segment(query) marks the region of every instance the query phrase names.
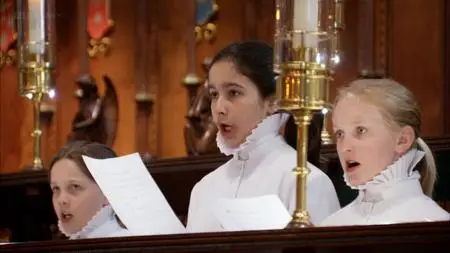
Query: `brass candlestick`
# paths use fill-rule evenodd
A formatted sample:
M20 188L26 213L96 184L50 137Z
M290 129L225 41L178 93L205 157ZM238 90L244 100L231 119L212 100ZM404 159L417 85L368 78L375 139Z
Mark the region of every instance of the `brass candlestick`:
M309 173L307 162L308 127L314 113L320 111L327 106L329 97L329 84L332 79L332 69L339 60L337 52L338 35L341 28L342 0L276 0L276 19L274 67L279 74L277 81L277 96L280 110L290 112L294 117L297 127L297 166L294 170L297 177L297 193L296 208L288 228L299 228L312 226L307 208L307 177Z
M17 0L17 8L18 16L17 20L18 42L18 70L19 91L20 95L24 96L33 101L33 130L32 134L33 140L33 158L31 170L39 170L43 169L43 164L41 156L41 139L42 131L40 127L40 109L42 100L45 95L54 96L54 84L53 71L55 67L55 59L53 49L54 45L54 41L53 37L55 32L53 18L55 14L54 7L54 0Z

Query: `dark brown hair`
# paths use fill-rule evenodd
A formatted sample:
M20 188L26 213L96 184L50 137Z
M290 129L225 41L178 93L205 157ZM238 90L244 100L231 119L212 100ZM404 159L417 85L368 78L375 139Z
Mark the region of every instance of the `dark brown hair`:
M112 149L105 145L100 143L95 142L83 141L75 141L67 144L57 153L51 162L49 168L49 177L50 177L52 169L55 163L63 159L67 159L75 162L82 172L89 178L93 181L95 181L83 160L82 155L87 156L96 159L105 159L117 157L116 153Z
M256 86L262 99L275 95L276 91L276 79L277 73L274 72L273 68L274 55L272 47L264 42L258 41L243 41L231 43L224 48L214 57L209 66L209 68L216 63L225 60L231 60L235 65L238 71L243 75L250 79ZM316 112L309 126L308 147L308 161L313 164L319 167L321 143L321 132L323 125L323 114L320 112ZM297 127L292 115L288 120L285 126L285 132L284 137L288 145L297 150Z
M109 147L107 145L95 142L85 141L74 141L66 144L55 156L51 162L49 168L49 177L51 180L51 172L53 167L55 163L63 159L67 159L73 161L83 173L90 179L95 182L94 178L89 171L82 157L84 155L96 159L103 159L114 158L118 155ZM126 228L116 214L115 216L116 220L122 228Z

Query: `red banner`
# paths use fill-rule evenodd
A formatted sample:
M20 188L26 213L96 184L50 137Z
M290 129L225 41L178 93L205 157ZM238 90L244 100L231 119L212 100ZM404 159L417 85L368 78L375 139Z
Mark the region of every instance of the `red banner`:
M95 40L100 40L109 32L113 25L113 22L110 17L110 0L89 0L88 7L87 27L87 31L90 37Z
M5 0L0 3L0 53L6 53L8 50L16 40L16 35L14 23L14 0Z

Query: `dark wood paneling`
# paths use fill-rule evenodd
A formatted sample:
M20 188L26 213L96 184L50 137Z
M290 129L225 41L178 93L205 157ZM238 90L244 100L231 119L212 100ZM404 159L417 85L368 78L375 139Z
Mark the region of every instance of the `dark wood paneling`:
M398 1L380 0L346 0L345 5L345 29L342 35L342 61L336 70L335 80L332 84L331 96L335 96L335 89L355 78L368 62L372 62L372 69L384 71L409 87L417 96L424 115L423 136L436 136L450 130L450 119L446 115L450 113L449 85L450 79L449 68L444 66L444 55L450 60L450 50L444 51L444 0L429 1L425 0ZM147 40L156 39L156 50L148 49L149 91L157 96L150 118L148 143L151 153L163 158L180 157L186 154L183 135L183 128L187 111L187 91L181 82L187 71L186 58L188 25L185 21L193 14L176 0L151 1L152 23ZM119 102L119 118L117 138L114 147L120 155L136 151L136 138L141 135L136 131L141 115L136 113L134 65L136 12L134 4L138 1L111 0L112 16L116 27L111 35L112 41L111 53L107 56L90 60L90 70L100 83L100 91L104 92L101 75L108 74L116 86ZM65 142L78 105L73 93L76 88L74 81L80 74L77 20L77 5L75 0L57 1L57 88L56 111L48 128L50 132L45 134L44 158L46 162ZM273 45L274 13L274 0L218 0L219 10L215 23L218 29L217 38L211 42L202 41L196 45L196 72L202 78L206 77L201 64L205 58L214 56L218 50L233 41L247 39L263 40ZM30 135L32 129L31 104L18 96L15 68L6 68L0 71L1 80L0 105L0 172L16 171L32 162L32 139ZM362 11L369 11L373 9L373 29L365 30L361 23ZM371 8L363 9L361 3L369 4ZM372 22L369 16L365 19L368 25ZM447 45L450 39L447 31ZM373 36L372 45L368 41ZM444 82L444 72L448 78Z
M158 156L171 157L185 155L185 147L183 143L183 126L185 122L184 117L187 112L187 94L182 84L182 80L187 70L187 60L186 56L187 44L187 30L191 25L186 22L192 13L187 12L184 6L180 1L174 0L158 1L158 42L161 59L159 83L159 87L157 100L158 106L158 116L157 120L158 128ZM170 117L165 116L170 114Z
M444 104L444 112L443 116L444 122L444 130L445 134L450 134L450 76L450 20L450 1L448 0L445 3L445 17L443 23L445 29L444 46L445 49L444 54L444 83L444 91L442 95Z
M80 34L77 25L79 21L77 15L77 1L55 1L57 13L56 24L57 43L56 48L57 53L56 65L57 69L56 82L56 90L57 94L55 98L56 106L56 111L51 122L56 140L51 144L53 147L53 153L50 153L44 166L46 166L51 158L66 142L68 134L70 133L72 120L78 110L78 102L74 94L77 88L75 81L81 72L82 68L87 68L81 66L80 62L86 59L82 56L78 54L80 48L79 44L80 40Z
M83 240L74 240L43 242L32 242L21 244L0 245L0 252L42 252L46 251L57 252L151 252L233 252L237 253L250 252L340 252L350 253L371 252L393 253L400 252L420 253L425 252L447 252L450 244L450 222L437 222L435 223L424 223L368 226L307 228L293 230L253 231L214 233L155 236L127 237L107 238Z
M373 14L374 22L374 33L373 37L374 41L374 69L376 73L384 75L389 75L388 71L389 47L388 47L390 38L391 39L389 31L390 31L390 22L391 15L389 6L390 0L374 0L374 16Z
M375 2L371 0L358 0L358 59L358 67L360 74L370 73L374 72L374 29L375 25L374 14L374 6Z
M358 61L359 56L358 53L358 46L361 42L359 40L360 37L358 28L359 26L359 18L358 14L359 6L357 0L344 1L345 14L344 19L345 26L341 36L341 63L337 66L335 71L336 73L334 82L331 83L330 92L331 98L334 98L337 88L343 85L357 77L360 71Z
M443 104L441 98L438 94L443 94L444 90L443 69L443 53L444 48L443 44L444 28L444 0L429 1L427 0L416 0L412 1L388 1L390 5L390 37L389 73L393 78L407 86L416 96L423 113L422 136L438 136L443 134L443 119L449 115L444 115Z
M256 38L256 31L257 27L256 20L256 15L257 9L255 5L256 4L258 4L256 0L246 0L245 2L245 6L244 10L245 20L243 33L243 38L247 40L251 40L255 38Z
M275 1L267 0L253 0L254 6L254 11L255 13L253 22L255 27L254 26L255 32L254 37L249 39L263 40L273 45L273 37L275 26Z
M29 112L31 110L31 106L26 99L18 95L17 73L16 68L8 67L1 70L0 75L1 86L0 99L0 145L1 159L0 164L2 167L1 171L10 172L15 171L24 164L25 161L31 163L31 156L26 156L24 153L24 149L33 147L25 144L28 143L23 140L23 137L30 139L31 129L31 120L26 119L25 116L32 116ZM22 137L23 132L26 136Z

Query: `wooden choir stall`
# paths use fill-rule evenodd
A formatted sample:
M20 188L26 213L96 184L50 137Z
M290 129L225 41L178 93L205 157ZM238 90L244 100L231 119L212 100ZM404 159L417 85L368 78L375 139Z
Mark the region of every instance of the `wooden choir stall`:
M11 244L0 245L0 252L156 252L260 252L271 249L289 252L422 252L447 252L450 245L450 222L436 223L367 226L316 228L292 230L197 234L80 240L62 240L57 235L56 220L51 203L51 194L48 184L48 177L46 171L36 172L6 174L0 176L0 200L2 204L0 219L0 227L9 228ZM217 155L169 159L160 159L147 164L148 169L178 217L184 222L187 214L190 192L194 184L210 171L227 161L228 157ZM347 187L342 178L342 171L337 156L334 145L324 145L320 154L320 167L332 179L342 205L346 205L356 196L354 191ZM446 168L450 162L450 137L425 139L436 155L438 168ZM450 173L440 169L435 198L441 206L450 212Z
M448 252L450 235L450 227L447 223L385 225L353 227L311 228L294 231L285 230L277 231L245 232L198 234L177 235L169 236L135 237L124 237L118 238L39 242L18 243L6 245L0 245L0 252L162 252L246 252L332 252L385 252L389 253L400 252L409 252L413 253L426 252Z

